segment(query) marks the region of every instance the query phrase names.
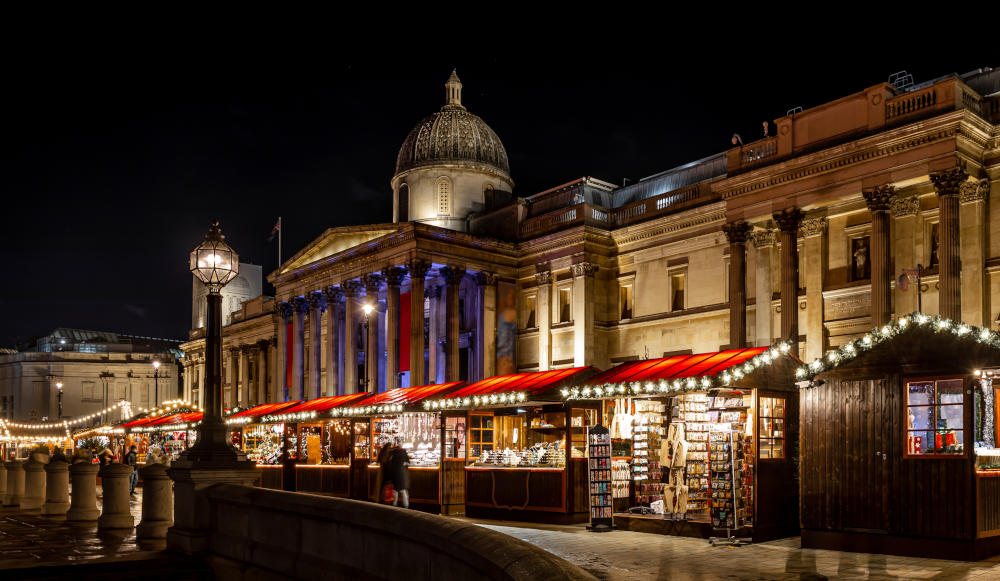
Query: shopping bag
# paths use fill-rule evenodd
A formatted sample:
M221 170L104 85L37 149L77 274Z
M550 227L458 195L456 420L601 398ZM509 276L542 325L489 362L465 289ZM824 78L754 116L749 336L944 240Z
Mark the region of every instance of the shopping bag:
M384 486L384 492L383 503L388 504L392 504L394 500L395 493L393 484L389 483Z

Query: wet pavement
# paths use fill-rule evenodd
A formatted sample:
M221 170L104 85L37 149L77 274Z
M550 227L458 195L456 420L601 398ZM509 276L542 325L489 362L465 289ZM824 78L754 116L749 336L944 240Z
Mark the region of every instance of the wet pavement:
M532 543L574 563L602 579L612 581L660 579L683 580L821 580L825 579L920 580L1000 580L1000 556L977 562L968 562L807 549L802 549L798 537L740 547L712 547L707 540L625 531L591 533L582 525L540 525L510 522L472 520L483 526Z

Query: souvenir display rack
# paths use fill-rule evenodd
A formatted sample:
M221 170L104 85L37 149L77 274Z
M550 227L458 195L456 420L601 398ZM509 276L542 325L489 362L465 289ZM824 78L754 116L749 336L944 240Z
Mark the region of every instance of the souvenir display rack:
M709 432L708 399L705 394L696 393L680 395L677 407L678 420L685 424L685 438L689 443L685 467L685 478L688 488L687 513L698 515L706 515L709 507L709 471L708 442Z
M588 529L594 531L604 531L613 529L612 506L612 480L611 439L609 430L599 425L590 427L588 431L588 475L590 510L590 522Z

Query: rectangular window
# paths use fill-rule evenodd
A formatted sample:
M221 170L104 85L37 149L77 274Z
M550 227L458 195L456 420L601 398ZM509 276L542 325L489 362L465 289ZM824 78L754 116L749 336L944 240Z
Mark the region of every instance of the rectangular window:
M907 457L934 455L963 455L965 440L964 413L964 380L960 378L908 380L905 387L907 423L907 448L905 453Z
M620 287L619 299L620 309L620 318L623 320L633 318L633 285L624 285Z
M558 321L561 323L572 321L572 288L561 288L558 292L559 299L558 303L559 309L559 314Z
M492 415L470 414L469 419L469 460L478 460L483 453L493 451L494 447L494 418Z
M524 321L522 328L528 329L536 327L536 296L528 296L525 298Z
M685 310L686 306L686 288L685 286L686 272L677 272L670 275L670 287L669 292L671 311Z
M759 454L761 459L785 459L785 398L771 397L759 397Z
M95 382L91 381L82 381L82 399L89 400L100 399L96 393L96 386Z

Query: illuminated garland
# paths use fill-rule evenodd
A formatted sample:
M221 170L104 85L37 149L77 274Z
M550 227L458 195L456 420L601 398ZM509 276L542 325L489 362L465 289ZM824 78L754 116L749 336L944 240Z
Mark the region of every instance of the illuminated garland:
M401 413L405 407L401 404L384 404L386 405L352 407L344 408L335 408L329 413L333 417L342 417L361 416L386 413Z
M22 429L48 429L68 426L80 424L100 416L104 414L109 413L122 406L126 403L123 401L115 404L99 412L94 413L76 418L72 420L64 420L60 422L31 424L8 422L11 427Z
M766 351L738 365L734 365L715 375L705 375L697 378L693 377L672 380L662 379L655 381L638 381L618 383L606 383L596 386L565 388L560 391L566 400L579 399L597 399L606 397L637 396L700 391L731 386L755 370L772 364L789 351L791 345L785 341L777 344Z
M808 364L803 365L796 370L796 378L804 382L823 372L834 368L841 364L856 358L861 354L897 336L904 330L912 326L930 329L938 333L948 333L956 337L971 338L979 343L1000 349L1000 338L997 333L987 328L974 326L918 312L914 312L880 328L874 329L858 339L852 340L838 349L829 351L823 358L818 358Z
M522 403L527 401L528 393L523 392L514 392L479 396L448 398L423 402L423 407L428 410L436 410L466 408L491 406Z
M132 433L174 432L177 431L185 431L195 429L203 422L198 421L197 422L174 424L169 424L157 426L139 427L131 428Z

